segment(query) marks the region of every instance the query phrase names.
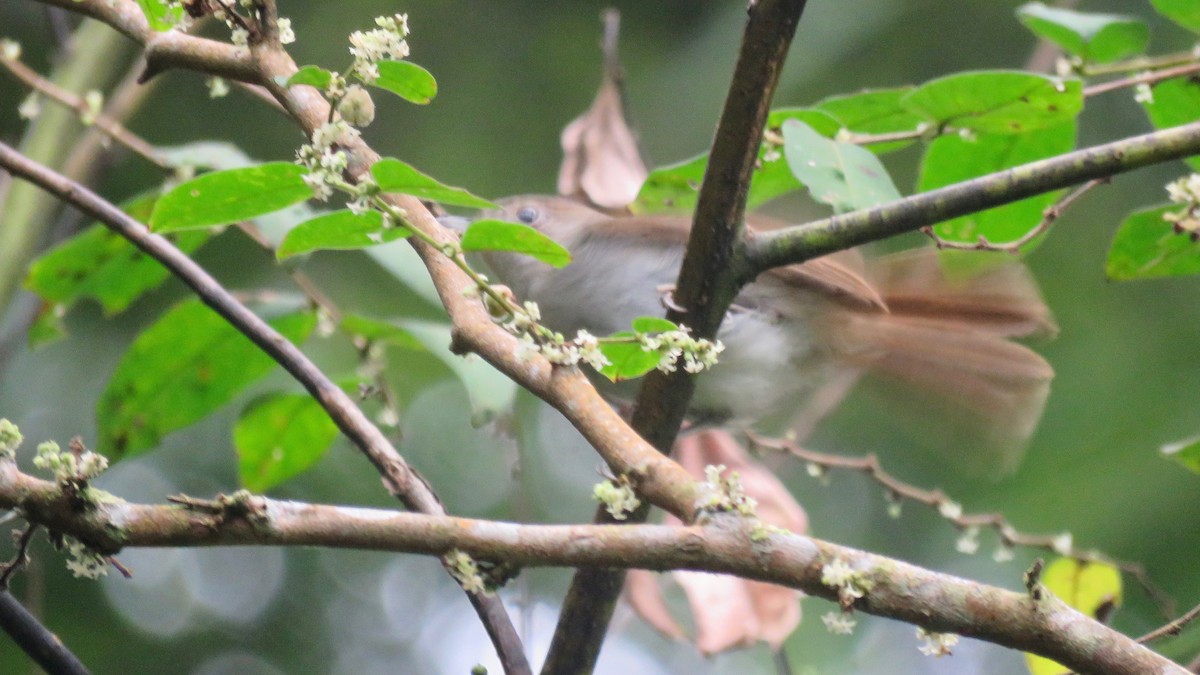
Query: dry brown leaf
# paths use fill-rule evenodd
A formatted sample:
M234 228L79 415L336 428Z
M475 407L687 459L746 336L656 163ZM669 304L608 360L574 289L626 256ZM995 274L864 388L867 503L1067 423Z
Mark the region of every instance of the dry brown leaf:
M558 178L557 190L560 195L575 197L607 209L623 209L634 200L648 173L640 154L635 136L625 117L621 72L616 50L616 40L619 14L611 10L605 13L605 36L604 45L605 65L602 83L591 107L582 115L573 120L562 132L561 139L564 155Z

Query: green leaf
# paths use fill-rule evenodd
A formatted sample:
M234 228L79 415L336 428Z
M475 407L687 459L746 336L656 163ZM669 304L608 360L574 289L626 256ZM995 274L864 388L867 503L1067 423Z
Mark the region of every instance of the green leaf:
M1163 129L1190 123L1200 119L1200 83L1192 78L1175 78L1158 83L1152 87L1152 99L1142 103L1151 122L1156 128ZM1200 170L1200 156L1191 156L1186 161L1193 169Z
M422 173L407 163L394 158L384 158L375 163L371 168L371 174L382 191L407 194L422 199L430 200L444 204L472 208L497 208L496 204L476 196L461 188L444 185L431 177Z
M429 103L437 94L437 84L432 74L420 66L407 61L384 60L378 62L380 75L371 85L389 91L410 102L422 105Z
M955 74L928 82L905 96L901 101L905 108L924 117L935 126L970 130L981 133L1016 134L1057 125L1074 118L1083 107L1082 84L1077 78L1064 81L1053 77L1018 71L980 71Z
M240 482L245 488L258 493L264 492L303 472L318 462L328 450L337 436L338 428L328 415L313 398L305 394L281 394L275 393L258 398L244 409L233 430L233 442L238 455L238 470Z
M139 5L149 25L154 31L161 32L169 30L179 23L183 16L183 8L178 5L169 5L161 0L137 0Z
M350 250L368 247L407 237L413 232L400 225L384 228L382 213L373 210L357 214L349 210L340 210L319 216L298 225L287 233L276 252L279 261L291 256L318 250L330 249L337 250Z
M427 351L425 345L410 331L394 324L358 315L351 314L343 316L340 326L342 330L351 335L375 343L384 344L417 351Z
M656 367L661 359L659 352L644 350L641 344L635 341L609 342L601 341L599 347L601 351L609 361L610 365L604 367L600 373L614 382L640 377ZM632 338L635 334L631 332L622 332L610 336L616 338L627 337Z
M312 189L302 180L307 170L291 162L275 162L250 167L212 172L183 183L161 197L154 209L149 222L151 229L157 232L167 232L231 224L273 212L313 197Z
M1200 437L1194 437L1189 439L1165 445L1160 449L1163 455L1179 463L1194 473L1200 474Z
M859 134L883 134L916 130L924 119L904 108L900 101L914 88L904 87L889 89L869 90L854 94L830 97L819 102L815 107L833 117L843 127ZM909 140L871 144L864 147L878 155L902 149L915 141Z
M1194 0L1151 0L1151 3L1160 14L1181 26L1195 33L1200 33L1200 5Z
M492 219L485 219L473 222L462 237L461 244L464 251L510 251L530 256L556 268L560 268L572 262L570 252L552 239L527 225Z
M66 312L66 306L58 304L43 305L28 330L27 337L29 346L32 350L36 350L67 337L67 333L63 317Z
M1106 275L1113 280L1126 280L1187 275L1200 273L1200 244L1186 234L1176 234L1173 224L1163 219L1164 214L1181 211L1183 205L1172 205L1138 211L1130 215L1117 230L1110 248L1106 265Z
M690 214L694 212L699 189L702 182L709 155L706 153L692 159L652 170L644 181L634 202L629 207L633 213L640 214L668 213L677 214Z
M808 187L814 199L832 206L839 213L873 206L901 198L886 170L875 155L856 145L829 140L821 136L806 124L798 120L789 120L783 124L784 152L789 166L797 178Z
M124 310L145 293L160 285L169 275L166 268L119 235L100 225L94 225L42 255L31 264L24 286L46 300L61 305L64 309L85 297L91 297L100 303L106 315L112 316ZM121 209L137 220L145 220L154 207L155 196L144 195L124 204ZM172 238L176 246L186 253L192 253L209 239L209 232L183 232Z
M1122 604L1123 594L1120 572L1112 566L1097 562L1084 562L1068 558L1058 558L1046 566L1041 578L1041 584L1071 607L1093 618L1102 613L1107 614ZM1051 660L1032 654L1026 654L1027 665L1032 675L1063 675L1072 671Z
M332 73L326 69L313 65L307 65L302 67L287 80L287 86L302 85L308 85L323 90L327 88L332 79Z
M923 159L918 186L919 191L927 191L1047 157L1069 152L1074 147L1075 127L1073 121L1062 125L1018 135L1000 134L981 134L970 140L955 135L941 136L930 143ZM996 244L1008 243L1024 235L1041 221L1044 209L1057 200L1057 192L1032 197L946 221L935 226L935 232L947 241L976 243L981 235ZM969 259L979 262L988 256L959 256L955 260ZM1036 246L1036 240L1022 250L1028 251Z
M1019 19L1035 34L1056 44L1065 51L1092 63L1106 63L1143 53L1149 41L1149 31L1145 22L1134 16L1114 14L1090 13L1050 7L1040 2L1030 2L1018 8L1017 13Z
M635 332L646 334L667 332L677 330L678 326L674 323L664 318L648 316L644 316L633 319L632 327Z
M155 447L165 435L200 420L227 403L248 386L272 370L276 363L248 339L197 299L180 303L140 334L121 359L97 404L100 451L117 460ZM284 315L269 323L294 343L303 341L315 326L314 313L306 311Z

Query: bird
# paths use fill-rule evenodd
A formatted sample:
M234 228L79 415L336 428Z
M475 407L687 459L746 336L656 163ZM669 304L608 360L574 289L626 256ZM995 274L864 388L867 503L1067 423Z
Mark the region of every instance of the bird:
M1003 264L967 280L953 280L942 271L935 248L928 247L869 259L857 248L766 271L740 289L715 336L725 347L712 371L700 374L687 417L694 428L717 427L779 436L802 427L805 431L833 408L861 376L870 373L901 384L901 398L921 409L949 409L928 423L960 428L978 444L998 450L1010 465L1032 436L1046 403L1054 370L1044 358L1011 338L1053 334L1058 330L1033 278L1020 263ZM569 335L581 329L600 336L628 330L635 317L664 315L664 295L676 282L691 224L687 216L611 215L566 197L523 195L497 200L498 207L479 216L531 226L569 250L573 261L560 269L515 252L491 251L482 255L485 264L519 299L537 302L544 325ZM616 404L632 402L637 384L593 378L601 392Z

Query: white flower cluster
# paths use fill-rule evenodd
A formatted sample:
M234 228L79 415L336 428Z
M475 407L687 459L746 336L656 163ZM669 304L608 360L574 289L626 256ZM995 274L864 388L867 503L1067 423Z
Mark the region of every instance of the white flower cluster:
M748 517L754 517L756 513L757 501L746 494L737 472L730 472L726 478L723 474L727 467L723 465L706 465L705 470L705 496L703 501L697 505L698 509L704 511L723 511L736 512Z
M378 17L375 21L378 28L368 31L355 31L348 37L351 44L350 52L355 59L351 69L362 81L369 84L375 81L380 75L377 64L382 59L405 59L410 52L406 38L409 33L407 14L397 14L392 17Z
M857 622L853 619L851 614L846 612L834 612L832 611L822 615L822 621L828 631L833 634L838 635L848 635L852 634Z
M823 566L821 582L825 585L838 590L839 603L846 611L853 605L854 601L865 596L873 585L871 581L865 574L854 569L847 563L839 558Z
M641 504L628 478L622 475L617 481L607 480L595 485L593 491L593 496L596 500L605 505L606 510L614 519L619 521L627 519L628 515L638 508Z
M958 634L931 632L919 626L916 630L916 637L923 642L918 648L922 654L938 658L952 654L952 648L957 645L959 638Z
M680 326L677 330L664 332L653 335L639 333L638 338L644 350L661 352L661 357L656 369L666 374L676 371L680 356L684 357L684 370L690 373L698 373L715 365L719 354L724 350L724 345L718 341L691 338L688 327Z
M1163 214L1164 220L1172 223L1176 233L1182 234L1187 232L1194 242L1200 239L1200 174L1194 173L1166 185L1169 198L1172 202L1182 204L1185 208L1180 212Z
M97 453L85 450L77 455L71 452L63 452L55 441L48 441L39 445L33 462L36 467L52 472L58 482L91 480L101 474L108 466L108 459Z
M64 539L65 549L68 557L67 568L76 578L83 578L96 579L107 574L107 561L105 557L97 553L75 538L65 535Z
M344 144L358 137L361 133L343 120L336 120L324 124L313 132L311 143L300 147L297 153L297 163L309 170L303 179L314 192L314 198L322 201L326 200L332 195L335 188L343 188L346 184L341 176L349 164L345 152L333 149L335 145Z
M560 333L552 331L540 325L540 310L535 302L525 301L522 312L512 312L501 325L507 331L521 339L517 355L521 360L538 353L554 364L572 366L582 362L599 371L610 363L600 349L598 339L585 330L579 330L573 339L568 340Z
M960 536L956 542L956 550L961 553L968 555L973 555L978 551L980 543L979 539L980 529L978 526L969 526L963 530Z
M23 437L16 425L6 418L0 418L0 459L13 459L16 451L23 441Z
M475 560L468 554L455 548L445 555L444 561L450 573L465 591L475 594L488 594L486 583Z

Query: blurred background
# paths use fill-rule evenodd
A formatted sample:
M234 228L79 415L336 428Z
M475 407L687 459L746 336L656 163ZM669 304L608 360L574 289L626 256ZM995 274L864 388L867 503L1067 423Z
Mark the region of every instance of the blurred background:
M1028 260L1062 328L1057 340L1034 345L1058 371L1045 416L1022 465L1012 476L976 477L896 434L869 396L855 393L807 444L811 449L857 455L876 451L892 473L918 486L943 488L970 512L1001 511L1023 532L1071 532L1077 544L1143 564L1151 578L1185 609L1200 600L1195 524L1200 516L1200 479L1159 456L1160 445L1199 434L1200 278L1118 284L1106 282L1102 269L1111 234L1127 212L1166 200L1162 185L1185 171L1177 162L1124 176L1084 197ZM344 36L382 14L410 14L412 59L435 74L441 91L426 108L378 94L379 114L364 136L379 152L404 159L440 179L488 197L554 190L561 128L589 105L600 77L599 12L609 5L622 11L621 47L630 109L651 167L686 159L707 149L733 65L744 18L744 1L576 2L412 0L408 3L281 1L299 39L290 49L297 61L339 68L349 63ZM474 663L494 664L485 637L462 594L431 559L334 551L254 549L125 552L119 558L134 571L134 579L75 580L43 540L13 589L98 673L465 673ZM513 414L474 429L467 391L444 362L427 354L397 352L389 367L402 398L400 449L431 481L454 514L543 522L587 521L600 462L554 412L518 393ZM960 70L1023 67L1036 42L1012 15L1019 3L990 0L809 0L775 105L804 105L834 94L919 82ZM42 439L96 438L95 403L115 363L138 331L185 294L171 282L113 321L87 302L66 317L71 337L37 352L26 351L11 311L0 356L0 415L16 422L27 437L24 462ZM956 531L927 510L911 504L892 520L880 489L857 475L833 473L825 486L792 461L772 463L808 512L814 535L1016 590L1036 553L1018 550L1012 562L994 563L990 534L974 557L955 552ZM1019 673L1020 655L965 639L948 660L919 655L912 627L863 615L853 636L830 636L818 618L832 607L809 598L804 621L785 649L797 673ZM289 160L304 138L276 114L241 92L213 101L196 73L165 73L130 126L151 142L165 147L205 139L228 141L260 160ZM131 500L159 502L177 492L206 496L238 488L229 428L249 396L215 416L167 438L160 450L112 468L101 486ZM396 279L418 276L399 244L386 254L326 253L309 258L305 267L343 306L379 317L403 317L435 326L443 314L421 290ZM775 672L764 646L702 659L692 647L660 639L627 610L620 610L599 665L601 673ZM366 461L340 441L317 468L271 493L276 497L393 507ZM569 571L530 570L504 592L537 663L546 648ZM231 231L200 250L198 260L234 289L288 286L270 257ZM0 36L21 40L27 63L47 73L54 32L42 5L27 0L0 2ZM1080 121L1081 147L1150 129L1127 90L1090 99ZM105 165L97 187L115 202L157 184L154 168L117 153ZM1151 54L1190 48L1186 32L1154 18L1146 0L1088 0L1079 9L1138 13L1152 20ZM1113 618L1116 628L1137 636L1165 622L1146 594L1127 579L1126 604ZM15 110L27 91L0 74L0 140L18 142L25 127ZM353 350L336 340L313 339L307 347L335 377L354 370ZM886 158L899 187L911 191L919 152L915 147ZM0 641L0 673L37 672L7 641ZM1200 632L1193 629L1161 649L1186 661L1200 649ZM819 214L799 201L773 205L774 213L799 221ZM101 58L122 74L133 51L110 47ZM293 385L280 375L261 389ZM916 235L886 247L923 244ZM508 389L495 383L496 400L507 401Z

